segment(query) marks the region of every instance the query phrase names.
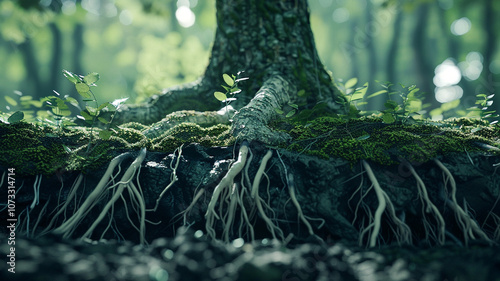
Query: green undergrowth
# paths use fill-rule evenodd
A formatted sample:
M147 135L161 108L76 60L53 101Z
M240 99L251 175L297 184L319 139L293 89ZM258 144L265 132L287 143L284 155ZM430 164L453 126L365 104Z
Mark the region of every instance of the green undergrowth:
M292 124L287 122L275 125L290 133L293 139L290 144L282 145L286 149L320 157L326 159L338 157L342 158L353 163L363 159L387 165L400 163L402 159L413 162L425 162L439 155L454 152L486 151L499 154L500 140L500 128L496 125L490 125L486 122L478 120L463 118L437 122L426 121L410 124L385 124L381 118L375 117L366 117L348 120L334 117L320 117L311 122Z
M137 150L145 146L149 152L160 152L171 153L182 144L197 143L208 147L231 145L234 141L229 132L230 126L221 124L205 128L192 123L183 123L165 132L160 136L153 139L146 138L141 132L150 127L137 123L130 123L120 126L110 138L105 140L98 137L100 129L85 127L70 127L58 128L54 126L20 122L13 124L7 124L0 122L0 166L7 168L15 168L18 175L50 175L62 171L81 171L88 173L106 164L114 157L126 151Z

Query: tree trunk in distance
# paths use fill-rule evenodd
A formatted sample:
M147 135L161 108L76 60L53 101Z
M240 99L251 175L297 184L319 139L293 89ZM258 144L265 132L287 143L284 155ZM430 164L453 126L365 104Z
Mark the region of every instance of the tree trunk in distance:
M412 37L412 44L415 55L415 61L419 87L421 91L427 93L429 98L428 102L432 104L432 108L440 107L440 103L435 100L433 82L433 66L429 62L427 57L428 55L426 51L426 33L430 7L430 3L422 3L417 9L417 20Z
M161 120L166 114L180 109L209 110L218 110L222 104L212 96L215 91L223 91L220 85L223 84L222 74L226 73L230 75L243 71L242 77L250 78L237 86L243 91L236 95L237 100L233 104L237 109L245 106L258 91L260 96L268 94L279 94L279 97L269 99L282 103L272 105L279 108L290 99L299 105L301 109L313 107L317 102L326 102L332 111L339 111L340 107L336 102L344 97L333 84L331 76L326 71L317 54L309 19L309 11L307 1L256 0L252 1L240 0L217 0L217 29L209 63L204 75L198 81L185 85L164 90L161 94L152 97L145 105L124 105L115 117L118 123L133 121L149 124ZM248 129L247 118L257 118L263 125L278 114L269 105L266 110L272 111L257 117L263 111L255 111L251 108L241 111L246 113L239 117L237 112L233 120L234 132L242 137L247 133L254 136L260 135ZM296 92L302 90L308 94L304 97L297 97ZM253 104L261 104L264 99ZM263 121L262 116L267 117Z

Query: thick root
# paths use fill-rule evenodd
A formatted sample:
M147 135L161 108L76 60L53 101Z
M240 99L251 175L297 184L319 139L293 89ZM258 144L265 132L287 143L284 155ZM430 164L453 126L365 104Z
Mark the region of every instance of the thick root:
M444 188L446 192L448 183L450 184L449 199L445 199L447 204L453 211L455 215L457 222L462 230L466 246L468 243L468 239L476 239L476 235L480 238L490 243L494 243L479 226L476 221L469 216L460 206L457 202L456 197L456 184L454 179L450 171L444 166L442 162L435 158L434 161L443 172L444 176Z

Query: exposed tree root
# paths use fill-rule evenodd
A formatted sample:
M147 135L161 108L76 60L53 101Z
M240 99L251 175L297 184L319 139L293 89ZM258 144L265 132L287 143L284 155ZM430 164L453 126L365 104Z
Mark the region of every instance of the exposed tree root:
M270 145L278 144L289 140L291 137L284 133L273 131L265 125L277 115L275 108L280 108L290 101L290 94L296 91L295 87L285 79L277 74L268 78L257 93L254 98L233 117L232 132L234 136L240 139L257 140Z
M443 245L445 240L445 223L443 218L438 209L432 202L429 198L428 193L426 187L424 183L420 177L416 172L411 164L406 161L402 162L409 170L417 182L418 196L421 202L422 206L422 214L423 222L426 233L426 239L428 242L430 237L438 243L438 244ZM436 230L431 223L427 220L427 215L425 215L430 213L436 221Z
M142 191L133 182L134 176L140 168L146 154L146 150L144 147L137 157L125 172L120 181L111 185L108 181L114 169L126 156L125 154L115 157L111 162L105 174L97 186L84 202L72 216L61 224L60 226L53 230L54 233L63 235L66 238L70 237L75 230L79 223L97 203L105 197L105 190L113 189L113 194L102 210L97 218L81 238L89 238L99 223L101 222L111 209L111 218L114 210L114 205L119 198L125 201L123 194L125 188L129 193L130 201L133 207L138 214L139 222L139 227L137 228L128 215L128 210L126 209L128 218L131 223L140 233L140 243L145 245L145 214L146 210ZM106 229L111 226L111 219ZM126 201L123 205L127 205ZM60 213L62 209L57 213Z
M446 203L453 211L455 215L457 222L462 230L466 246L468 243L468 239L476 239L476 235L480 238L491 243L493 242L490 239L486 234L479 226L475 220L470 217L468 213L463 210L457 202L456 197L456 184L454 179L450 171L444 166L442 162L435 158L434 161L439 167L443 171L444 183L444 188L449 197L445 199ZM447 187L449 183L451 189L448 193Z
M179 110L193 109L198 110L216 110L217 104L216 99L206 99L207 93L212 93L214 88L212 84L211 86L206 80L200 79L194 82L166 89L157 95L152 96L146 103L137 105L123 104L118 110L113 119L113 123L117 124L121 124L129 122L139 122L145 124L151 124L160 121L169 113ZM209 108L204 108L213 101ZM198 102L203 99L203 102Z
M216 235L214 227L215 219L220 219L220 218L215 209L216 205L219 201L219 197L223 196L222 197L222 202L229 198L230 194L231 195L235 177L240 173L243 168L244 168L248 152L248 146L245 142L240 146L238 158L233 164L217 186L216 186L214 190L205 215L206 223L206 229L207 233L210 237L215 239Z
M379 203L374 215L372 216L370 210L368 214L370 221L368 226L360 231L359 243L362 245L364 240L364 236L368 233L368 246L372 247L376 246L380 231L382 214L387 210L389 218L396 227L393 231L398 242L409 244L411 243L411 232L408 226L396 216L395 209L390 199L386 193L381 187L372 170L370 165L364 160L362 160L363 166L372 184L365 194L362 194L361 200L365 197L367 192L373 187L377 197L378 203ZM357 214L359 202L354 213ZM358 190L362 188L361 184Z
M177 177L176 173L180 160L182 152L182 149L183 145L182 145L174 151L174 155L175 155L177 151L177 159L174 166L173 164L175 157L172 160L170 164L170 168L172 172L170 176L170 183L166 186L157 199L156 202L155 206L151 211L155 212L157 209L159 205L160 201L164 195L170 188L173 184L178 181L178 177Z
M240 148L238 159L230 168L227 173L216 187L210 201L205 215L206 221L205 227L209 237L216 239L216 235L215 226L216 220L220 220L222 224L222 240L228 243L232 233L236 228L238 237L244 237L246 232L251 242L255 240L254 226L255 222L255 216L257 215L263 220L273 239L277 239L286 242L288 238L286 238L283 231L275 221L273 209L269 205L259 194L260 184L263 178L267 178L265 171L268 161L271 159L273 152L269 149L262 159L253 181L251 181L248 172L248 168L253 156L245 141ZM292 201L298 212L298 217L306 226L310 235L315 235L313 228L304 214L295 194L295 190L292 177L288 182L290 195ZM193 201L188 207L186 211L192 209L194 202L198 200L203 192L203 189L198 192ZM234 182L235 177L241 173L241 180L238 184ZM235 225L238 212L239 214L239 226ZM268 181L268 201L270 196L269 193L269 178Z

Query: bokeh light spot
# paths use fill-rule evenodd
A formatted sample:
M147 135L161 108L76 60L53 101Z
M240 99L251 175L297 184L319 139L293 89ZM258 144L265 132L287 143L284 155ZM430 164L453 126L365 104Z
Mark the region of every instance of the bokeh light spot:
M175 14L176 18L181 26L185 28L191 27L195 23L196 17L189 7L185 6L180 6L177 10Z
M435 97L437 101L441 103L445 103L453 101L459 99L463 96L463 90L460 86L456 85L452 86L451 86L436 88L435 93Z
M338 23L342 23L347 21L350 17L350 15L349 11L345 8L338 8L336 9L335 9L332 15L333 20Z
M120 22L124 25L130 25L132 23L133 19L131 12L127 10L124 10L120 13L119 18Z
M471 22L467 17L463 17L459 19L454 21L451 25L451 31L453 35L459 36L463 35L470 31L471 27Z
M435 75L433 81L436 87L442 87L451 86L459 83L461 79L461 74L460 70L456 65L452 59L446 59L445 61L436 67L435 71Z

